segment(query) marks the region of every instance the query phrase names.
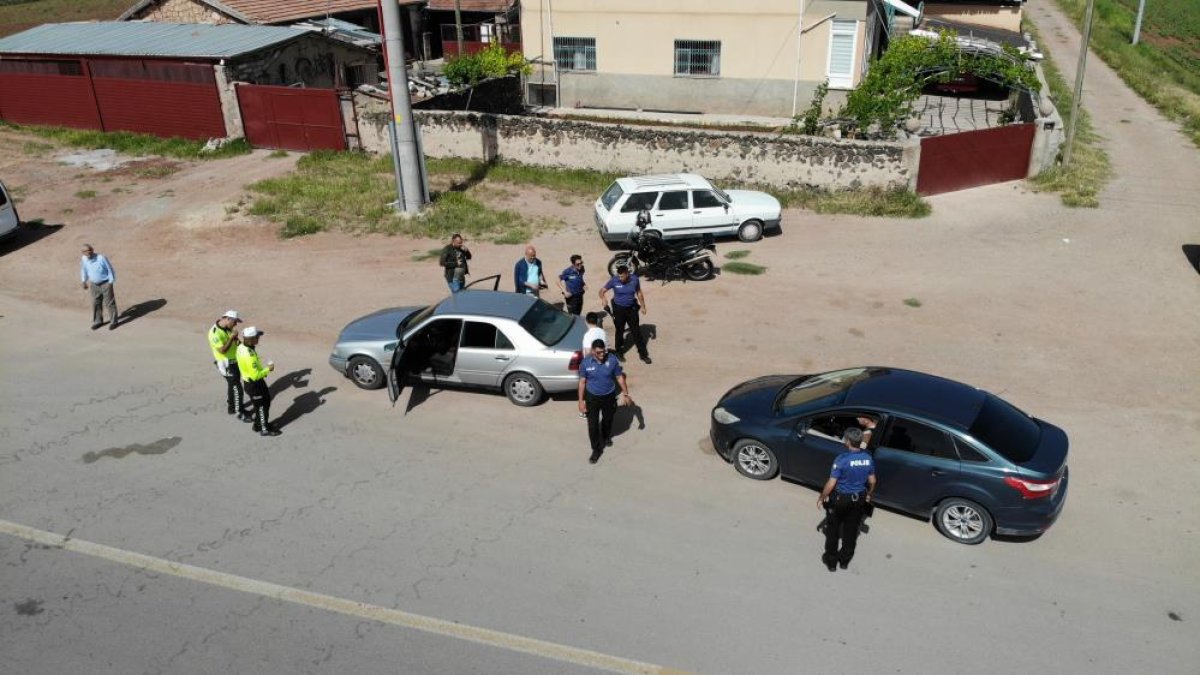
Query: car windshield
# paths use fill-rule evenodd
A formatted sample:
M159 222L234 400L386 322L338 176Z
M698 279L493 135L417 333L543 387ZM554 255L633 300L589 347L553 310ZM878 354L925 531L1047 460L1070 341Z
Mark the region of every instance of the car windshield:
M723 190L713 185L713 190L727 203L732 203L732 198Z
M808 377L796 383L784 395L778 407L786 413L821 399L832 399L827 403L835 403L839 399L844 398L847 391L855 383L870 376L867 368L856 368L829 372Z
M611 210L616 204L622 196L624 192L620 185L614 182L605 192L602 196L601 201L606 210Z
M520 320L519 325L540 342L548 346L556 344L562 340L570 329L574 321L573 315L558 310L539 298Z
M437 305L430 305L410 315L399 323L396 330L396 337L401 340L404 330L410 325L418 324L424 321L427 317L431 315Z
M989 394L985 399L978 415L968 431L971 436L985 444L1006 459L1017 464L1029 461L1034 455L1040 441L1041 429L1030 417L1001 399Z

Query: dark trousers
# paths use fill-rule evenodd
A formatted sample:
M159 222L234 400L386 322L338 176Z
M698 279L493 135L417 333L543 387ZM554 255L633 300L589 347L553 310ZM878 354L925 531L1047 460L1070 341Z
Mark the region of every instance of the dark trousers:
M226 374L223 376L227 384L227 409L230 414L236 413L240 415L244 412L244 400L243 388L238 367L235 362L231 360L228 364Z
M615 348L618 353L625 353L625 334L627 325L633 335L639 355L644 358L648 355L645 339L640 329L639 307L635 304L629 308L613 303L611 307L613 315L615 330Z
M615 389L611 394L600 396L585 391L585 400L589 439L593 454L601 453L611 435L617 400L617 392Z
M252 415L254 419L253 429L257 431L270 429L269 421L270 417L269 413L271 398L271 394L265 379L259 380L246 380L245 385L245 391L251 401L253 408Z
M583 305L583 296L581 292L566 298L564 304L567 312L577 316L581 314Z
M100 284L94 283L88 284L93 307L93 325L98 326L104 323L104 310L108 310L111 325L116 326L118 317L113 284L109 282Z
M848 563L854 555L860 526L864 515L865 495L857 495L856 499L849 495L835 494L830 497L825 530L826 539L823 559L828 564L833 562ZM839 550L839 540L841 545Z

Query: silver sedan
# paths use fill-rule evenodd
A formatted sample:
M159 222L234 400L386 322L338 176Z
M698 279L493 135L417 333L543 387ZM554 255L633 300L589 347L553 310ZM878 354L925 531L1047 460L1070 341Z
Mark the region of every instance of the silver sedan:
M364 390L387 387L394 403L407 381L418 380L437 386L501 389L516 405L529 406L539 403L546 393L573 391L577 386L579 364L583 357L580 346L586 327L578 317L565 313L535 297L508 292L467 289L451 295L435 305L385 309L352 321L340 334L328 362Z

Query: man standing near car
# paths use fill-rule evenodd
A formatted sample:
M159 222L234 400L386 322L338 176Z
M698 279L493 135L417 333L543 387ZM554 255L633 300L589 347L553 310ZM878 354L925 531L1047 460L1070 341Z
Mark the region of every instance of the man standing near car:
M269 414L271 394L265 378L274 370L274 363L270 361L263 365L255 349L263 332L252 326L243 330L241 342L237 348L236 357L240 373L244 381L245 391L249 396L253 405L253 430L264 436L278 436L281 432L269 423Z
M547 288L542 261L538 259L535 247L527 244L524 257L519 260L514 268L515 290L518 293L530 294L539 297L541 289Z
M854 554L858 535L866 504L870 502L876 485L875 466L873 457L859 446L863 443L863 433L858 427L848 427L842 435L846 450L834 459L830 477L825 484L818 499L817 508L827 510L825 549L822 560L830 572L836 571L837 566L846 569Z
M575 254L570 257L570 265L560 273L557 282L564 299L565 309L569 313L577 316L581 315L586 285L584 278L585 269L581 255Z
M608 306L607 293L612 289L613 297L610 311L614 319L615 335L615 350L618 355L623 355L625 348L625 332L627 324L632 333L641 360L647 364L652 363L640 327L639 311L643 315L647 310L639 278L631 273L627 265L620 265L617 269L617 276L611 278L600 291L601 305Z
M582 362L579 369L578 402L579 411L587 416L589 440L592 452L588 462L593 464L597 462L606 446L611 443L612 424L617 402L617 391L620 390L623 404L632 405L626 377L616 356L608 352L604 341L597 339L592 342L590 353Z
M110 317L109 330L115 330L118 325L118 317L115 299L115 271L109 261L104 255L96 253L91 244L85 244L82 249L82 256L80 265L81 287L90 291L93 309L92 331L100 328L104 322L104 309L108 310Z
M228 309L214 324L208 331L208 342L213 354L215 366L227 383L227 414L232 415L236 414L238 419L244 422L251 422L253 418L244 411L242 382L237 361L237 346L238 342L237 325L241 320L237 311Z
M464 246L464 240L460 234L456 233L451 236L450 244L443 248L440 258L440 264L444 269L445 279L452 294L462 290L465 282L465 278L469 273L468 261L472 258L471 252Z

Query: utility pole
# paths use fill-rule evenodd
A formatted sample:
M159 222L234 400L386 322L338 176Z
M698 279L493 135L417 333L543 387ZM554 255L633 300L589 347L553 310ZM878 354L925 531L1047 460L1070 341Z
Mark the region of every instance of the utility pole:
M1094 8L1094 0L1088 0L1083 25L1081 47L1077 67L1077 71L1070 117L1071 122L1067 135L1065 146L1063 163L1064 167L1069 166L1072 158L1074 141L1079 123L1079 118L1083 84Z
M1131 42L1132 45L1137 45L1139 42L1140 33L1144 12L1145 4L1146 0L1139 0L1138 10L1136 15L1136 19Z
M396 208L408 214L417 214L429 200L424 187L424 166L423 157L419 151L409 92L400 7L397 0L379 0L383 16L386 60L388 73L388 88L392 111L392 119L389 125L398 193Z
M454 6L457 44L457 53L459 57L464 56L464 44L463 27L461 13L461 0L455 0Z
M801 69L801 43L803 31L803 16L805 0L798 0L798 6L797 10L798 14L796 37L797 42L795 60L795 69L792 110L792 118L796 117L798 109L798 85Z

